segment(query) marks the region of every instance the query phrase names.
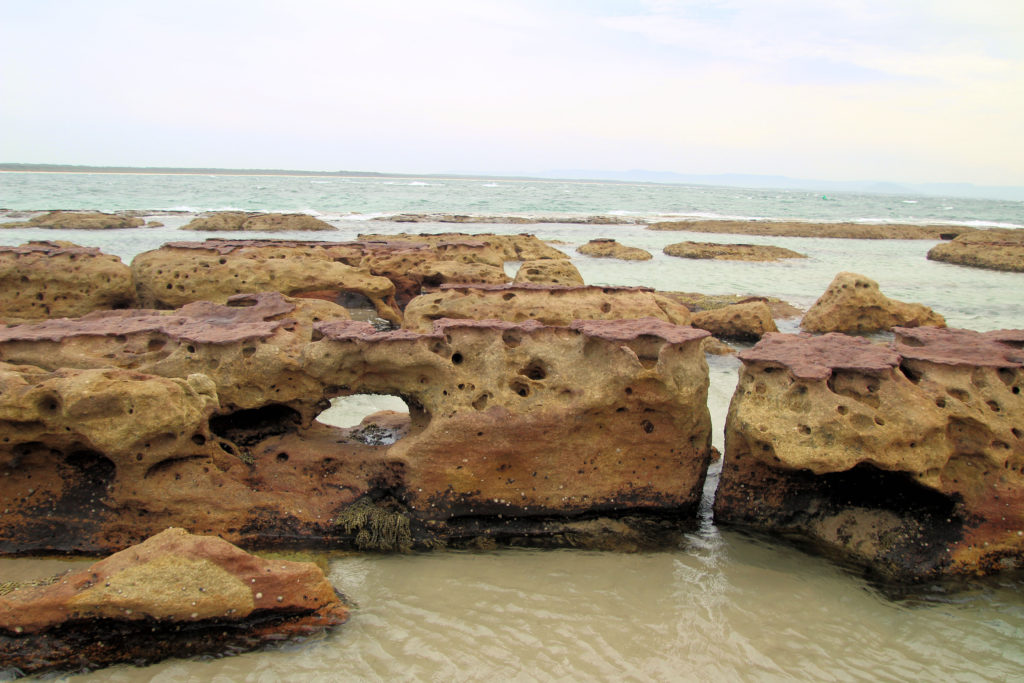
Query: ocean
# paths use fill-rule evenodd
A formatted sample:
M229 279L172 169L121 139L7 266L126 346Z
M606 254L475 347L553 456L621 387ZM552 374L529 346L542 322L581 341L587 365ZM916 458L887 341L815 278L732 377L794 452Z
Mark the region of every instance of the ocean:
M331 581L357 604L350 622L327 636L270 650L213 660L173 660L142 669L120 666L86 675L85 679L121 681L438 680L824 680L1022 680L1024 671L1024 577L1006 576L952 586L936 585L897 594L864 579L860 573L776 541L717 527L706 504L700 527L678 548L639 554L525 550L327 557ZM125 260L169 241L242 236L238 233L190 233L177 230L198 212L229 209L310 213L332 224L338 231L246 236L345 241L365 232L532 232L570 254L588 284L650 286L661 290L776 296L806 309L824 290L837 272L848 270L871 277L893 298L924 303L945 316L950 326L982 330L1024 327L1024 274L979 270L925 260L931 241L801 238L649 231L641 224L600 225L562 222L503 224L398 223L382 219L399 213L542 217L553 221L603 216L646 222L692 218L769 218L795 220L915 223L1024 228L1024 202L939 197L808 192L625 183L427 178L29 173L0 173L0 223L19 219L20 212L49 209L132 210L165 226L111 231L0 229L0 245L53 238L100 248ZM809 256L773 263L691 261L663 255L664 245L685 240L778 245ZM739 362L733 357L709 357L714 443L721 449L723 425ZM650 250L652 261L627 262L576 255L575 248L597 236ZM17 579L48 574L63 563L39 559L0 560L0 577ZM798 319L778 320L782 331L796 331ZM358 417L377 408L369 404L347 409ZM716 478L711 476L706 491L709 504Z

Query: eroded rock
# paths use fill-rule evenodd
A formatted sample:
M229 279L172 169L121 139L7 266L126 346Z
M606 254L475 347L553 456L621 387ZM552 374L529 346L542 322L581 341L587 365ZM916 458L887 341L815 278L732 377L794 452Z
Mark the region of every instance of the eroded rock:
M775 261L788 258L806 258L806 255L785 248L768 245L734 244L721 244L688 241L667 245L662 251L667 255L684 258L699 259L753 261Z
M490 319L517 322L535 320L548 325L567 326L578 320L612 320L650 317L680 325L689 325L691 317L687 308L647 288L579 286L567 287L544 285L513 284L501 286L448 286L412 300L406 308L404 327L421 332L429 331L435 321L444 318L481 320Z
M264 231L269 232L292 231L324 231L335 230L334 226L307 214L293 214L225 211L227 212L216 212L197 217L181 228L182 230L201 231Z
M741 341L756 341L766 333L778 331L768 304L764 301L749 301L694 313L691 324L695 327L706 330L716 337Z
M1016 229L986 229L958 235L953 241L940 244L929 250L927 259L974 267L1015 272L1024 272L1024 230Z
M963 330L896 328L897 343L888 347L837 334L816 337L770 334L751 350L739 353L744 364L727 419L725 460L715 503L715 521L802 538L832 554L862 565L884 578L913 581L943 576L992 573L1024 565L1024 439L1019 426L1024 417L1023 331L982 334Z
M824 223L800 221L752 220L688 220L650 224L647 229L662 231L684 231L691 232L805 237L818 237L864 239L952 239L958 235L969 233L976 229L965 226L949 225L884 224L847 223L839 222Z
M418 234L403 233L394 235L374 234L359 234L359 240L386 242L390 241L411 242L430 244L471 241L482 242L498 250L504 261L523 261L545 259L567 259L567 255L559 250L546 244L534 235L530 234L507 235L497 234L474 234L460 233Z
M801 328L810 332L830 332L859 333L890 329L895 326L913 327L922 326L945 327L945 319L921 303L906 303L889 298L882 294L877 282L857 273L842 272L836 276L823 295L814 303L801 320Z
M133 304L135 295L130 268L116 256L104 254L97 248L82 247L68 242L28 242L20 246L0 246L0 321L12 323L56 317L80 316L95 310L125 308Z
M46 585L19 589L0 597L0 661L26 675L54 671L71 672L94 669L118 663L148 664L170 657L235 654L296 637L307 637L347 622L348 611L320 569L311 563L259 559L216 537L192 535L172 527L144 541L81 570L67 572Z
M577 249L577 253L600 258L612 258L624 260L650 260L653 256L648 252L639 248L619 244L616 240L607 238L598 238L591 240Z
M342 243L264 240L213 240L202 242L174 242L134 257L131 268L140 305L151 308L177 308L195 300L222 303L235 294L270 291L292 296L316 298L352 305L361 303L373 308L378 316L395 324L400 324L401 314L394 299L395 286L389 279L371 274L367 269L347 264L361 262L364 248L358 243Z
M275 293L234 298L227 306L193 303L173 313L118 312L0 329L0 355L8 364L7 411L0 419L0 494L11 506L0 522L0 553L119 549L171 525L254 546L339 546L392 551L489 541L608 547L618 542L602 535L624 524L632 528L627 546L692 525L711 448L707 407L707 369L700 344L708 333L655 320L580 321L568 327L477 321L442 321L425 335L407 330L381 332L363 321L314 320L315 314ZM403 437L392 443L374 440L366 424L344 430L314 420L330 398L365 393L398 394L409 406L408 427L389 417L385 429Z
M524 261L520 266L513 281L514 284L535 284L569 286L584 285L584 280L578 269L568 259L546 259L540 260Z

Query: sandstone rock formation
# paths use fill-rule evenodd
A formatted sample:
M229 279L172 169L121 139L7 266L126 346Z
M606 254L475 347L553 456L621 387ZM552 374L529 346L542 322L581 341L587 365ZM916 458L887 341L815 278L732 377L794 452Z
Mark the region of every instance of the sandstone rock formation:
M116 214L111 214L96 212L51 211L45 214L35 216L23 222L0 223L0 228L14 228L33 227L53 229L84 229L88 230L103 229L122 229L142 226L144 222L141 218Z
M706 396L708 378L700 342L708 333L653 320L575 322L571 327L445 320L424 335L406 330L379 332L369 323L321 319L306 303L264 293L233 298L224 306L197 302L175 312L122 311L0 329L0 492L8 512L0 519L0 553L95 551L121 549L171 525L249 545L335 547L395 550L465 544L479 538L553 545L581 544L637 547L655 535L692 525L711 451ZM409 407L408 427L386 427L407 436L391 444L370 438L369 424L342 430L315 421L330 398L364 393L401 395Z
M692 232L780 236L867 239L952 239L958 235L969 233L975 229L966 226L938 225L838 223L821 223L798 221L748 220L694 220L690 221L662 222L649 225L647 229L662 231L685 231Z
M778 331L768 305L765 301L748 301L710 310L694 313L691 324L695 327L709 331L715 337L740 341L758 341L765 333Z
M986 229L959 235L953 241L937 245L928 252L927 259L988 269L1017 272L1024 272L1024 230L1016 229Z
M544 260L524 261L520 266L513 281L514 284L535 284L569 286L584 285L584 280L578 269L568 259L546 259Z
M906 303L891 299L882 294L876 281L856 273L842 272L836 276L823 295L814 303L801 320L801 328L810 332L831 332L858 333L884 330L897 326L913 327L924 326L945 327L945 319L921 303Z
M634 224L641 224L645 222L642 218L619 216L598 215L582 216L532 216L510 215L479 215L434 213L430 214L403 213L376 218L373 220L403 223L433 222L440 223L485 224L510 224L514 225L559 223L568 224L609 225Z
M132 305L135 296L130 270L118 257L101 253L99 249L78 246L68 242L31 242L16 247L0 246L0 322L10 323L64 316L81 316L93 310L123 308Z
M389 242L393 241L432 244L448 242L461 242L470 241L481 242L491 246L501 254L503 261L523 261L545 259L567 259L567 255L559 250L546 244L532 234L505 235L489 234L446 233L436 234L417 234L403 233L394 235L372 234L359 234L359 240Z
M117 663L148 664L169 657L236 654L291 637L311 635L347 622L348 611L320 569L311 563L259 559L216 537L191 535L181 529L171 528L82 570L74 570L32 587L21 588L0 597L0 662L28 674L56 671L71 672L94 669Z
M650 317L680 325L689 325L691 317L687 308L645 288L581 286L511 285L487 285L445 286L440 291L423 295L412 300L405 309L405 328L422 332L430 331L434 322L443 318L480 320L489 319L517 322L535 320L548 325L567 326L576 320L614 320Z
M639 248L622 245L613 239L603 238L599 238L591 240L577 249L578 253L594 257L605 258L614 258L624 260L650 260L653 256L648 252Z
M182 230L203 231L265 231L269 232L288 231L322 231L335 230L335 227L326 222L306 214L291 214L225 211L212 213L197 217L181 228Z
M837 334L814 337L768 334L756 347L739 355L744 364L726 423L725 461L715 502L715 521L801 538L887 578L907 581L994 572L1024 566L1024 397L1020 396L1024 383L1024 331L981 333L962 330L896 328L897 342L891 347Z
M373 308L378 316L395 324L400 323L401 314L394 299L395 286L388 278L373 275L365 269L346 264L349 260L360 262L364 248L357 243L333 243L263 240L214 240L202 242L172 242L158 249L140 254L133 259L131 268L139 305L151 308L175 308L194 301L210 301L222 303L230 296L241 293L272 291L288 295L323 299L334 302L361 303Z
M775 261L788 258L806 258L806 255L785 248L767 245L733 244L721 244L688 241L668 245L662 250L665 254L682 258L701 259L755 261Z

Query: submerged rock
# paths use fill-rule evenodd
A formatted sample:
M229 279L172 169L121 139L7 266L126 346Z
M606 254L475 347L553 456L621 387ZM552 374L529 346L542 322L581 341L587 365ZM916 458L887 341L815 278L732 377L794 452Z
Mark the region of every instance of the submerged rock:
M584 285L584 280L578 269L568 259L546 259L540 260L524 261L520 266L513 281L514 284L536 284L570 286Z
M593 257L606 258L612 258L624 260L650 260L653 256L648 252L639 248L626 246L618 243L615 239L599 238L591 240L577 249L579 253Z
M726 424L725 460L714 506L716 521L799 538L892 580L916 581L950 575L986 574L1024 566L1024 435L1019 427L1024 419L1023 331L985 333L928 328L896 328L897 342L888 347L834 333L815 338L769 333L754 349L739 353L743 365Z
M130 268L116 256L104 254L97 248L83 247L67 242L32 242L19 246L0 246L0 322L13 323L57 317L80 316L95 310L125 308L133 304L135 295Z
M618 320L650 317L680 325L688 325L692 317L686 307L645 288L580 286L570 287L547 285L513 284L501 286L468 285L443 287L440 291L422 295L411 301L405 311L405 328L422 332L430 330L434 322L443 318L482 320L488 319L518 322L533 320L549 325L567 326L578 320Z
M53 671L75 672L94 669L118 663L148 664L170 657L235 654L298 637L307 637L345 623L350 613L316 564L257 558L216 537L192 535L172 527L144 541L81 570L72 570L46 584L21 588L0 597L0 663L25 675Z
M325 319L307 304L271 293L233 298L226 306L195 302L175 312L125 311L0 329L0 356L5 360L0 407L0 495L9 503L0 523L0 553L119 550L171 525L249 545L404 549L406 526L414 549L465 544L480 539L555 545L615 545L601 531L627 524L632 549L641 538L693 526L711 453L707 395L708 373L700 343L708 333L655 320L578 321L568 326L444 320L425 333L402 330L381 333L368 323ZM394 416L375 427L334 428L314 420L331 398L363 393L398 395L409 405L408 427ZM380 509L368 516L345 511L369 503Z
M962 234L956 237L953 241L937 245L928 252L927 259L941 261L966 266L1014 272L1024 272L1024 230L1016 229L988 229Z
M829 332L860 333L886 330L896 326L914 327L921 326L945 327L945 321L943 317L922 304L901 302L887 297L881 293L878 283L862 275L842 271L834 279L825 292L806 313L800 323L801 328L810 332Z
M337 229L328 223L307 214L290 214L226 211L228 212L216 212L198 217L180 228L184 230L199 231L264 231L268 232L291 231L328 231Z
M54 229L71 229L94 230L135 228L143 225L145 221L140 218L132 216L94 212L51 211L45 214L34 216L27 221L6 223L0 223L0 228L21 228L30 227Z
M698 259L757 261L775 261L788 258L806 258L806 255L785 248L767 245L733 244L720 244L688 241L668 245L662 250L665 254L677 257Z

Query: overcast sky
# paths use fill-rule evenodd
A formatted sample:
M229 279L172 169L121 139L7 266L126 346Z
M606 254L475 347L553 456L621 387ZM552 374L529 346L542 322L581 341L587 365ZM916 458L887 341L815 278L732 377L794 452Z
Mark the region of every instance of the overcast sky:
M260 0L0 0L0 161L110 165L188 166L415 172L528 173L559 169L642 169L704 174L727 173L779 174L803 178L1024 185L1024 1L1020 0L562 0L294 0L275 2Z

